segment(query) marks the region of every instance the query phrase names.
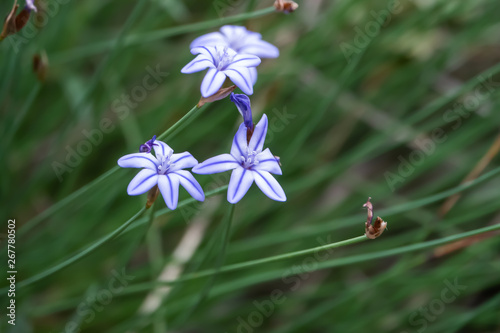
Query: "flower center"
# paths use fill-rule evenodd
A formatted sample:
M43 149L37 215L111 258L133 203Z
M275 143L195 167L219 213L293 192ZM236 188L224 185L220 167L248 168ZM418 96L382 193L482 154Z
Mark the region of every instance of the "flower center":
M158 155L157 158L160 163L157 170L159 175L164 175L168 173L175 164L173 163L171 163L171 157L173 153L172 151L171 151L168 156Z
M254 151L247 151L247 152L246 156L241 156L241 163L242 167L246 169L250 169L255 166L259 164L259 162L256 158L258 152Z
M219 71L223 70L233 61L234 55L235 54L230 54L228 51L228 47L224 47L224 49L218 53L218 59L217 68Z

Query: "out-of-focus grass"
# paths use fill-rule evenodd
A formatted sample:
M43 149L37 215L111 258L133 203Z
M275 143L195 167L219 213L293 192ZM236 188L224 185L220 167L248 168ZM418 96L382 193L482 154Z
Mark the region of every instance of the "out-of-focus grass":
M277 177L287 193L287 203L272 202L254 186L236 208L225 255L220 256L226 210L225 193L206 200L211 204L185 206L170 214L159 199L152 233L145 237L148 216L141 217L129 230L82 259L37 282L17 289L17 327L8 327L2 314L1 327L16 332L63 332L72 321L84 332L245 332L240 320L253 323L255 332L312 332L349 331L414 332L425 327L425 332L498 332L499 272L498 237L491 233L443 256L435 256L433 243L411 252L400 252L407 247L498 224L500 203L498 159L495 155L472 186L458 186L496 141L499 127L500 47L498 37L500 4L495 0L433 1L400 1L400 11L348 62L341 48L342 42L354 45L358 30L375 21L371 13L389 8L389 1L303 1L295 14L266 13L272 2L151 1L71 1L58 7L57 13L16 53L8 39L0 43L1 164L1 220L16 219L18 230L16 247L18 283L42 273L82 252L123 224L143 206L145 197L127 197L126 188L135 171L119 169L46 216L41 214L116 166L117 159L154 135L164 132L198 103L202 74L181 75L180 70L191 58L189 41L228 22L245 24L281 49L279 59L265 59L259 69L259 80L251 97L255 119L266 112L272 125L266 146L282 158L283 176ZM173 254L185 232L195 225L206 225L201 244L185 265L181 277L216 268L222 256L229 265L301 250L362 235L366 216L361 206L371 195L376 213L389 222L389 229L379 239L339 248L318 261L306 256L176 283L155 313L144 317L137 312L149 292L159 285L154 278L165 265L175 263ZM177 152L188 150L200 161L228 150L240 116L229 99L206 105L197 118L167 141ZM52 162L64 163L69 150L87 140L82 131L96 130L104 117L110 119L116 127L59 181ZM150 67L170 74L121 120L116 101L142 85ZM39 85L31 69L31 56L46 50L50 63L48 81ZM116 271L134 276L105 306L99 301ZM438 128L446 136L406 171L401 160L411 161ZM227 184L228 178L223 176L195 176L208 190ZM448 282L467 286L452 302L440 301ZM284 292L280 302L267 317L256 304L266 304L275 290ZM444 217L438 213L446 198L457 192L463 196ZM392 185L387 180L387 172L402 172L403 181ZM475 97L478 104L459 114L456 103L468 103ZM250 20L245 12L255 9L264 14ZM22 225L35 220L34 228L22 233ZM8 13L10 2L1 2L0 13ZM487 86L481 85L476 77L482 73ZM1 261L6 261L4 241Z

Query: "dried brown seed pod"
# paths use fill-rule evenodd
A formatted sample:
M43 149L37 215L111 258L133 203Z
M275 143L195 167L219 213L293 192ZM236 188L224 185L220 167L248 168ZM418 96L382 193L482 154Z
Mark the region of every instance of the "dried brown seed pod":
M367 238L372 239L378 238L383 232L387 226L387 222L383 221L383 219L379 217L376 218L375 222L372 223L373 219L373 206L370 201L372 197L369 197L367 202L362 206L367 208L367 220L365 224L365 234Z
M48 63L48 59L47 55L45 51L43 51L39 54L35 54L33 57L33 70L35 74L36 74L39 81L44 82L46 78L49 64Z
M276 10L284 13L287 14L294 12L299 6L298 4L293 1L280 0L276 0L274 4Z

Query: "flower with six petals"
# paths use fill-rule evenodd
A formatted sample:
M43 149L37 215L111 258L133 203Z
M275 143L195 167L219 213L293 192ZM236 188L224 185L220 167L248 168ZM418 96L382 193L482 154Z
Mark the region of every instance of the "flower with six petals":
M201 93L204 98L208 97L216 93L222 86L227 76L234 84L247 94L252 95L254 82L250 69L259 65L261 61L259 57L247 54L238 54L233 50L225 46L203 46L194 48L190 51L198 56L181 69L181 73L193 73L209 68L201 85Z
M268 121L267 116L264 114L259 122L255 127L250 140L247 140L247 126L242 122L234 138L230 154L224 154L213 157L199 164L192 169L193 172L199 174L212 174L232 170L232 174L230 179L227 196L229 202L234 204L241 200L248 190L254 181L264 194L270 198L277 201L286 201L286 196L281 186L271 174L281 175L282 173L278 160L273 155L268 148L263 150L264 141L267 133Z
M164 142L156 140L152 146L155 152L156 157L147 152L129 154L122 157L118 160L118 166L125 168L143 168L132 180L128 185L127 192L130 195L139 195L146 192L157 184L168 208L174 210L178 205L179 185L182 185L192 197L199 201L204 201L205 197L204 193L200 185L189 171L183 169L192 167L198 164L197 160L188 152L184 152L179 154L173 154L173 150Z
M242 26L226 25L220 28L220 32L214 32L203 35L197 38L191 43L190 48L192 49L203 46L215 46L220 45L229 47L239 54L249 54L257 56L260 58L277 58L279 55L279 49L270 43L263 40L261 34L248 30ZM255 67L249 68L252 81L255 86L257 79L257 71Z

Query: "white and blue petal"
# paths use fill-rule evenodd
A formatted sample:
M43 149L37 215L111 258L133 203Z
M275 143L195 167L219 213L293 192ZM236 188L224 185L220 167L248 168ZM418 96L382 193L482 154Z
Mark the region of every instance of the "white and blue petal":
M219 32L213 32L201 36L195 39L190 45L190 49L192 49L204 46L227 45L227 39L224 35Z
M279 165L279 163L275 156L271 153L271 152L268 147L267 149L256 155L257 161L260 162L253 167L254 170L265 171L269 172L269 173L281 175L282 171Z
M205 55L200 54L202 55L199 55L181 69L181 73L190 74L188 73L193 73L204 70L207 68L215 68L215 66L212 60L212 59Z
M207 71L207 73L202 82L200 90L203 97L207 98L211 96L217 92L222 86L227 76L222 72L221 72L214 68L212 68Z
M263 171L253 170L252 172L256 183L263 193L271 199L278 201L286 201L286 196L281 186L273 176L269 172Z
M181 170L171 173L179 177L178 178L180 183L193 198L199 201L204 201L205 197L204 193L200 185L194 177L189 171L184 170Z
M165 143L161 141L157 140L153 142L153 148L157 157L160 155L163 156L168 156L173 153L173 149L169 147L166 143Z
M129 154L122 157L118 161L118 166L125 168L145 168L150 169L156 171L159 164L157 159L153 155L149 153L132 153L134 154Z
M253 85L255 85L257 81L258 76L257 69L255 67L252 67L248 68L249 72L252 82Z
M262 117L261 119L257 125L255 126L253 134L251 139L248 145L250 151L255 151L259 152L262 151L265 139L267 133L268 123L268 119L265 113Z
M236 67L230 68L221 71L230 78L232 82L246 94L251 96L253 93L253 81L252 76L248 68L244 67Z
M187 168L191 168L197 165L198 161L188 152L184 152L177 154L173 154L170 161L174 165L171 167L171 171L174 171L183 169Z
M237 168L240 165L231 154L223 154L208 159L205 161L195 166L192 170L194 173L201 174L211 174L224 172L230 170Z
M241 162L241 156L245 157L247 154L247 146L248 148L247 139L247 128L243 122L242 124L240 124L239 128L233 139L233 141L231 149L231 154L234 158L236 161Z
M254 67L258 66L261 62L260 58L254 55L248 54L238 54L233 57L233 58L230 64L225 68L228 69L238 69L238 67Z
M232 173L229 184L228 188L227 197L228 202L234 204L240 201L247 192L251 186L254 180L253 171L241 167L235 169Z
M201 47L196 47L192 49L191 48L191 53L194 54L200 54L206 56L206 58L211 60L214 65L216 64L216 60L218 56L218 50L216 46L199 46Z
M169 209L174 210L177 206L178 202L179 188L179 179L177 175L173 174L169 174L163 175L158 176L158 187L163 197L166 204Z
M252 54L257 56L261 58L277 58L279 55L279 49L275 46L265 41L261 40L252 40L244 44L244 46L239 49L238 52L248 54Z
M133 178L129 184L127 189L127 193L132 196L135 195L139 195L144 193L151 189L155 185L157 184L158 180L158 175L156 171L148 169L143 169Z

